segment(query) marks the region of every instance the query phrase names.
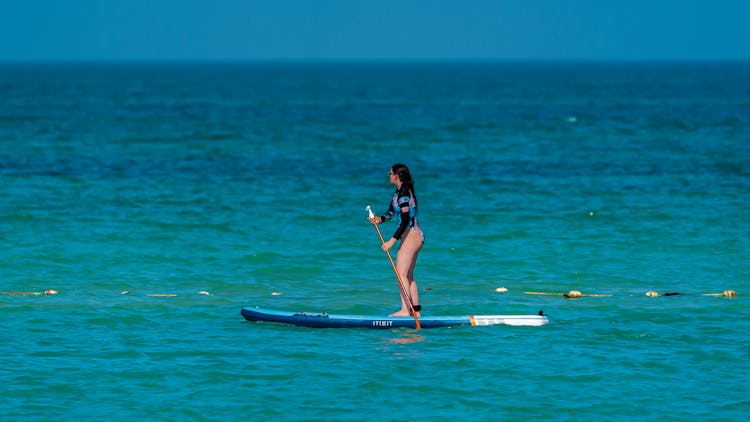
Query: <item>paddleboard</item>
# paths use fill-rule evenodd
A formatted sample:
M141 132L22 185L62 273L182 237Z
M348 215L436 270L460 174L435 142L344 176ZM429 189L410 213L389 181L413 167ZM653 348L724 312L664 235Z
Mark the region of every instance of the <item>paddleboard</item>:
M412 316L398 317L354 315L339 315L324 313L294 312L265 309L257 307L242 308L241 313L247 321L259 321L309 327L324 328L366 328L381 329L404 328L415 328L415 320ZM542 326L549 322L541 310L538 315L480 315L458 316L420 316L419 320L422 328L434 328L460 325L483 326L503 324L515 326Z

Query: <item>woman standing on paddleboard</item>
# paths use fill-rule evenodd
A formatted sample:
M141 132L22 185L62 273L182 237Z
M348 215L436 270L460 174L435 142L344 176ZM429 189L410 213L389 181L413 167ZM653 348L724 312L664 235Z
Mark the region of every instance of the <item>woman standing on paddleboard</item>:
M412 307L417 317L421 308L418 298L418 288L413 275L418 255L424 242L424 234L417 221L417 200L414 189L413 179L407 166L403 164L394 164L389 172L390 183L397 187L388 210L382 216L369 218L372 223L378 224L396 217L399 224L393 236L382 244L382 249L387 252L394 245L397 240L401 241L397 252L396 266L399 278L403 283L401 309L389 316L409 316ZM408 297L404 297L404 292L408 293ZM411 299L411 306L407 303Z

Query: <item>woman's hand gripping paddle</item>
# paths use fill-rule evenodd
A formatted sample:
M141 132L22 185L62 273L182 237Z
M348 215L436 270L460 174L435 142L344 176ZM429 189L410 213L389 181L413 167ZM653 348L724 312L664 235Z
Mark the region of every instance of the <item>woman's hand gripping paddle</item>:
M407 286L405 286L399 274L389 250L385 251L394 271L402 295L415 321L415 325L416 329L421 329L421 325L415 311ZM379 228L378 223L373 220L370 220L375 227L382 244L386 243ZM370 219L376 218L369 204L366 208Z

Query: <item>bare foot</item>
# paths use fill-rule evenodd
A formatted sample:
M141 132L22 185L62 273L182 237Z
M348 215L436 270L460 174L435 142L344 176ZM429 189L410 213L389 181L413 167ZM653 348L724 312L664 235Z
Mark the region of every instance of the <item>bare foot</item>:
M401 316L410 316L410 313L407 311L409 310L400 310L394 313L388 315L392 317Z

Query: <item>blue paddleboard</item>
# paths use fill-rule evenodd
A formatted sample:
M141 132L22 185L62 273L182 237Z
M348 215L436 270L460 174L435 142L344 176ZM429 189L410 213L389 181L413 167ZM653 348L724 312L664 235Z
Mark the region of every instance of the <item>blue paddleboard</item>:
M415 319L410 316L398 317L354 315L339 315L324 313L294 312L265 309L258 307L242 308L241 314L247 321L259 321L320 328L367 328L380 329L403 328L415 328ZM548 324L548 320L541 311L536 315L479 315L457 316L423 316L418 318L422 328L433 328L460 325L479 326L503 324L517 326L540 326Z

